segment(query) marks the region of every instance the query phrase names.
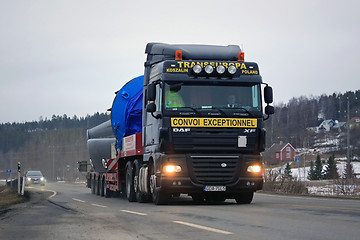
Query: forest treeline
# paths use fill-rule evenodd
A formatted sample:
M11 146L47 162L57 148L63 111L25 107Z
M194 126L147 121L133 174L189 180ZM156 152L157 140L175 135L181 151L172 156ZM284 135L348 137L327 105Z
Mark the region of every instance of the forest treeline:
M109 119L109 115L105 113L97 113L83 117L69 117L66 115L58 116L54 115L51 119L41 119L38 121L19 123L4 123L0 124L0 178L5 169L15 169L18 161L22 162L24 170L37 169L41 170L49 179L78 176L77 161L81 161L88 160L88 154L86 144L86 129L91 128ZM360 117L360 90L343 93L335 93L331 95L324 95L316 97L305 97L293 98L287 103L283 103L275 105L275 114L270 117L270 119L264 122L267 130L267 148L278 141L289 142L296 148L311 148L314 143L314 133L307 130L310 127L314 127L318 126L322 119L330 119L342 122L347 122L347 105L349 101L350 110L349 114L350 118L356 117ZM352 149L360 154L359 149L360 127L351 129L351 141Z
M41 119L36 121L21 123L4 123L0 125L0 178L5 177L4 173L5 169L12 169L14 172L17 166L17 162L21 162L23 171L32 170L41 170L46 177L50 180L67 178L72 180L80 175L77 170L77 161L88 161L86 130L110 119L109 114L103 113L96 113L90 116L82 117L73 116L71 118L66 115L59 116L53 115L51 119Z

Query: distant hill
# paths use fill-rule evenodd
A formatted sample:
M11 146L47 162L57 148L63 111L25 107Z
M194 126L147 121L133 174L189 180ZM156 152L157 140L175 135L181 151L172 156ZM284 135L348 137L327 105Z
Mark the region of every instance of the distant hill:
M331 141L340 144L346 144L346 131L341 133L345 128L334 130L330 132L319 132L309 131L309 128L313 128L317 127L325 120L333 120L333 122L347 122L347 109L348 101L350 109L349 114L350 119L356 117L360 117L360 90L346 92L345 94L335 93L331 95L324 95L317 97L301 97L291 99L288 103L275 106L275 113L269 120L265 121L265 127L267 130L267 147L270 147L273 143L277 143L281 141L285 142L289 142L296 148L312 148L322 142L321 138L326 138L326 134L332 134L336 141ZM350 135L350 141L355 154L360 155L359 150L360 128L355 126L351 128ZM333 148L341 151L341 149Z

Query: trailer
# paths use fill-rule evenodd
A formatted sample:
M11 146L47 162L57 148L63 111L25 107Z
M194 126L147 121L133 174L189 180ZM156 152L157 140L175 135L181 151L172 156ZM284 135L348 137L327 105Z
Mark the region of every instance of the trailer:
M246 62L239 46L181 45L173 45L161 43L148 43L145 52L147 56L144 74L131 80L117 92L111 108L111 120L88 130L88 144L91 168L87 175L87 186L91 189L92 193L107 197L122 194L131 202L144 202L153 201L156 205L165 204L174 196L186 194L192 197L195 202L212 201L223 201L227 199L235 199L237 203L251 203L255 191L262 189L263 182L261 153L265 148L265 139L266 131L263 127L263 123L275 111L271 105L273 99L272 88L262 81L258 65L253 62Z

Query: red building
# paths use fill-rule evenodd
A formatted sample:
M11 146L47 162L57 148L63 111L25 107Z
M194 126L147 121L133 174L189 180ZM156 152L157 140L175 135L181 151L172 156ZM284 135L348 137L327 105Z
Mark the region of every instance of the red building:
M274 144L268 149L267 153L268 151L267 157L270 159L267 159L267 162L272 163L278 163L291 161L295 161L295 148L289 143L276 143L278 144Z

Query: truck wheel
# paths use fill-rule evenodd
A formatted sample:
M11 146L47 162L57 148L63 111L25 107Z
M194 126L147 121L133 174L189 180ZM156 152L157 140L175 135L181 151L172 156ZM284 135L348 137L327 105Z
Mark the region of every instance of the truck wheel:
M153 164L150 164L149 168L150 178L150 190L152 198L153 201L155 205L163 205L167 203L170 197L170 195L160 191L156 189L156 185L155 180L156 179L155 174L155 169Z
M134 178L132 168L133 170L133 166L131 162L128 162L126 166L126 195L129 202L135 202L136 200L136 194L134 188Z
M135 167L134 185L134 189L136 193L136 198L139 203L144 203L149 201L149 197L148 194L140 192L139 187L139 174L141 166L140 162L137 160L135 160L133 164L134 169Z
M95 194L95 178L93 179L91 179L91 193L94 194Z
M153 201L155 205L163 205L167 204L168 201L170 196L169 195L169 194L162 192L159 190L155 190L152 195Z
M239 193L236 197L235 199L238 204L249 204L251 203L253 198L254 192L242 192L244 193Z

